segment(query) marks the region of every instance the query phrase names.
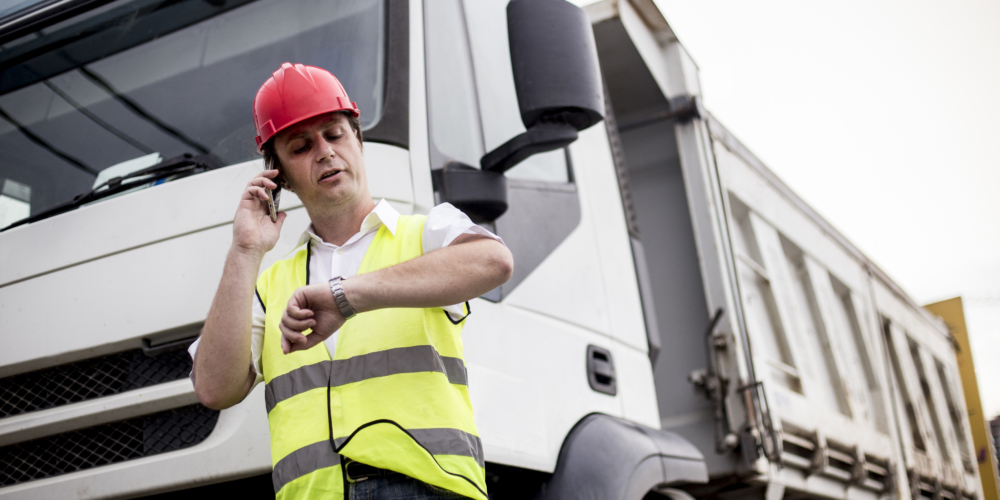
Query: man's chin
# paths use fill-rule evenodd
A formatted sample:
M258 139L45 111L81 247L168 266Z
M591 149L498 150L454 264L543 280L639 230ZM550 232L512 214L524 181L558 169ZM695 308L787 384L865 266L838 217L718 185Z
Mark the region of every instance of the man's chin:
M332 182L322 183L317 186L320 196L338 198L346 196L352 191L351 186L346 182L346 179L337 179Z
M333 186L329 189L323 190L318 198L325 204L331 204L339 206L345 206L351 204L360 198L359 193L355 190L349 189L348 186L339 185L337 186Z

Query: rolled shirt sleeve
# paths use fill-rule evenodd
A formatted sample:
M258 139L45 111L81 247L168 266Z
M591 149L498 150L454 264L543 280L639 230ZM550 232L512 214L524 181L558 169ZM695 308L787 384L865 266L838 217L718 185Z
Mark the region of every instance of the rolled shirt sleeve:
M477 225L464 213L449 203L443 203L431 209L425 222L422 237L422 247L424 254L449 246L460 236L470 234L492 239L503 244L503 239L486 229ZM455 304L442 307L454 321L461 321L466 315L464 304Z
M449 203L443 203L431 209L427 216L424 227L422 237L423 253L428 253L435 250L449 246L455 239L464 234L480 235L503 243L502 239L488 230L475 224L467 215Z

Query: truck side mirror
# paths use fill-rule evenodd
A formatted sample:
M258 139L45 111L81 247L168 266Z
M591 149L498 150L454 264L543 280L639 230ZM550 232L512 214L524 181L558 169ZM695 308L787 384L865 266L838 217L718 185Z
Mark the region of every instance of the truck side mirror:
M582 9L564 0L512 0L507 7L508 34L513 74L522 121L527 130L483 156L480 162L482 170L503 173L532 155L565 147L577 139L578 132L603 120L604 103L595 40L589 20Z
M565 147L577 139L578 132L603 120L604 101L595 40L589 20L582 9L564 0L513 0L507 6L508 34L512 69L522 122L527 130L483 156L480 161L481 170L455 162L433 172L433 181L442 201L450 202L477 222L488 222L498 219L507 209L507 180L502 174L532 155Z

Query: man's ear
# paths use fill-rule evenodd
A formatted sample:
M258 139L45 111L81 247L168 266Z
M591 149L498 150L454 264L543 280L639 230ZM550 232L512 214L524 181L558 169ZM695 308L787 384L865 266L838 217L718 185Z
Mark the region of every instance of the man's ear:
M277 169L279 173L278 176L279 181L278 183L281 188L290 192L294 193L295 191L291 186L285 173L283 168L279 166Z

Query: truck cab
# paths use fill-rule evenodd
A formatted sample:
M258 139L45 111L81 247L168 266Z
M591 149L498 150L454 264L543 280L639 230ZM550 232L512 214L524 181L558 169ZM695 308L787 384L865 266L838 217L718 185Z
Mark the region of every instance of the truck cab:
M405 214L425 213L437 203L462 197L440 172L459 165L478 170L481 158L524 132L508 45L507 2L342 1L179 1L76 3L55 14L40 1L11 14L1 40L0 113L4 194L11 199L0 236L0 312L8 332L21 331L38 341L15 342L0 356L0 371L10 407L0 420L3 473L0 497L136 497L229 482L269 487L270 458L262 387L258 386L242 403L219 413L197 404L188 375L190 363L184 348L198 335L220 277L236 203L249 177L264 167L252 144L251 101L258 85L287 60L327 68L338 76L360 109L371 192ZM504 172L507 208L499 218L471 214L502 237L515 255L517 270L510 282L475 301L464 334L469 384L493 490L499 495L549 480L572 431L586 438L596 432L636 435L659 472L642 488L706 479L701 454L682 437L658 433L659 421L641 299L607 132L600 124L581 131L575 143L529 156ZM280 241L264 262L265 267L294 249L309 219L293 193L284 192L280 208L289 214ZM588 17L569 4L578 14L590 39L595 82L600 82ZM79 194L120 190L68 208Z

